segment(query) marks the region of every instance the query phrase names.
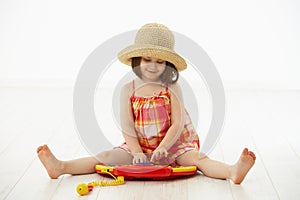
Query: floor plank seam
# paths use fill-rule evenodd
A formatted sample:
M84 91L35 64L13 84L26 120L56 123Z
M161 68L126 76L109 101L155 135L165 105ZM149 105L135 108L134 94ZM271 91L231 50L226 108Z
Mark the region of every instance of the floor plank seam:
M62 181L64 178L64 176L62 176L59 180L59 181L56 186L55 189L49 199L52 200L53 199L55 194L56 194L56 192L60 186Z
M252 135L250 136L254 146L257 152L255 152L259 155L257 157L259 158L262 164L263 168L264 168L267 175L267 177L268 177L275 192L278 199L280 199L279 193L278 192L270 175L268 171L262 158L262 155L260 153L258 148Z
M18 136L19 135L14 136L13 140L12 138L11 141L10 140L6 146L5 144L5 147L1 150L0 155L4 154L6 152L13 142L17 140Z
M235 198L234 197L231 181L230 180L226 180L228 184L228 186L230 190L232 199L234 200ZM221 143L218 142L221 152L221 155L224 163L225 157L223 151L223 149Z
M287 138L286 140L289 145L289 146L292 151L293 152L294 152L296 156L299 160L300 162L300 156L297 152Z
M13 185L10 189L10 190L4 198L4 200L7 199L7 198L15 188L21 180L25 175L30 168L33 164L34 162L37 158L35 157L30 163L27 168L26 168L22 174L18 179Z

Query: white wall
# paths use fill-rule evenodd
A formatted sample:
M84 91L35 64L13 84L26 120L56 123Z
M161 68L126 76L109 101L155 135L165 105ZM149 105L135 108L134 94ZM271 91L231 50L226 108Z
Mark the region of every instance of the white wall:
M159 22L165 24L171 29L187 36L198 43L208 54L215 64L223 80L226 87L243 87L291 89L300 89L300 61L299 57L300 47L300 33L299 2L290 0L261 0L243 1L239 0L215 1L164 1L160 0L144 1L133 0L129 1L117 1L113 0L101 1L63 1L53 0L49 1L33 0L0 0L0 85L53 84L74 84L78 72L82 64L89 54L104 41L117 34L138 28L148 22Z

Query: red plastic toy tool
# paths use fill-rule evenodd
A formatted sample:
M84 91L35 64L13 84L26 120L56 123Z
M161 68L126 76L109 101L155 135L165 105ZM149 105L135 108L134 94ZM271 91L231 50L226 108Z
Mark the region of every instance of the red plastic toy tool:
M97 165L96 167L96 171L100 174L107 174L108 172L116 176L124 176L124 178L128 180L133 179L148 179L159 180L170 179L179 177L183 176L194 175L197 171L197 167L195 166L186 166L174 167L163 165L156 165L145 163L147 164L125 165L107 166L101 165Z

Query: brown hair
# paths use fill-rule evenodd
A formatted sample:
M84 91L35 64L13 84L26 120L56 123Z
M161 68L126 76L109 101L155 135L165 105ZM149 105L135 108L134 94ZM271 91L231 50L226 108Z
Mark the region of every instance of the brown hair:
M175 66L171 63L167 61L166 62L166 66L165 71L161 74L160 79L164 84L172 84L176 83L179 77L179 75L178 71ZM141 71L139 66L140 66L141 61L141 57L133 57L131 63L132 69L136 75L140 78L142 78L141 75Z

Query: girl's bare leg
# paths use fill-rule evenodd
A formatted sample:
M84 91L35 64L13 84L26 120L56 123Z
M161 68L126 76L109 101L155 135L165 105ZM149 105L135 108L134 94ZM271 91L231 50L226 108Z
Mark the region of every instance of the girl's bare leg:
M256 157L254 153L245 148L242 153L238 161L234 165L230 165L217 161L209 159L208 157L202 154L197 151L189 151L185 153L181 156L177 158L177 163L180 165L196 165L201 172L205 175L209 177L221 179L228 179L232 180L236 184L240 184L244 179L247 174L254 164Z
M38 147L37 152L40 160L44 166L50 178L57 178L61 175L66 174L74 174L72 175L82 174L95 173L95 165L102 163L107 165L122 164L132 164L132 156L128 153L122 149L118 148L98 154L96 157L87 157L66 161L62 161L57 159L50 150L46 144L42 146Z

